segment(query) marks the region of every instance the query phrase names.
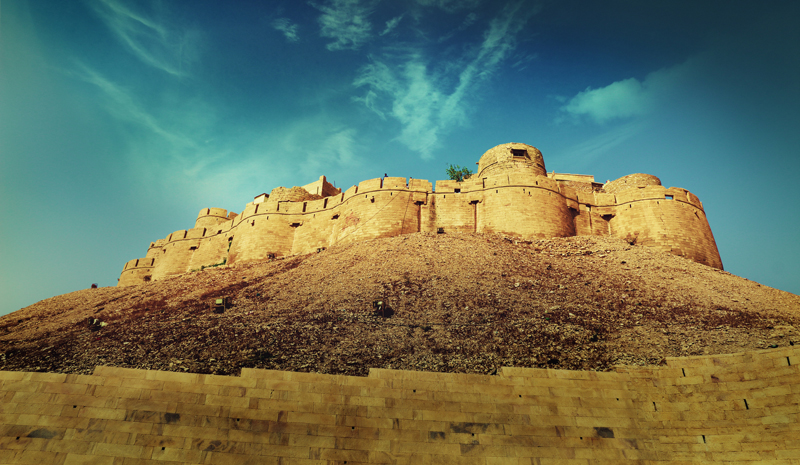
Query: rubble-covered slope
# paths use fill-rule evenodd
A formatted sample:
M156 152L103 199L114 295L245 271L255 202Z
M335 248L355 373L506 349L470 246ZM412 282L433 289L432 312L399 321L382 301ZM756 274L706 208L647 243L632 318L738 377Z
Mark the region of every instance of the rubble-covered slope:
M89 373L98 365L235 375L242 367L365 375L371 367L450 372L491 373L501 366L543 367L603 371L617 364L659 365L666 356L725 353L800 343L800 298L682 258L612 238L578 237L519 242L497 236L420 233L333 247L316 254L209 269L133 287L89 289L54 297L0 318L0 370L14 370ZM213 313L210 303L227 296L232 305L222 313ZM389 308L381 315L373 309L373 300L384 300Z

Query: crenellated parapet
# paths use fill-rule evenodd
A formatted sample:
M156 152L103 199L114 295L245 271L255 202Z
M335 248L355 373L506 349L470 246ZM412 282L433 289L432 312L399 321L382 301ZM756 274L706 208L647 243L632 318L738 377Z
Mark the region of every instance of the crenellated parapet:
M480 158L478 173L461 182L450 180L436 181L435 186L428 180L399 177L387 177L365 180L343 192L329 184L324 177L303 187L281 188L256 196L240 214L217 208L205 208L199 212L194 228L176 231L150 244L145 258L126 262L119 281L120 286L136 284L211 267L312 252L337 244L418 232L445 233L499 233L524 240L581 235L614 235L635 244L658 248L713 267L723 268L701 201L684 188L664 188L656 176L638 173L600 184L590 175L546 173L541 153L535 147L511 142L492 148Z

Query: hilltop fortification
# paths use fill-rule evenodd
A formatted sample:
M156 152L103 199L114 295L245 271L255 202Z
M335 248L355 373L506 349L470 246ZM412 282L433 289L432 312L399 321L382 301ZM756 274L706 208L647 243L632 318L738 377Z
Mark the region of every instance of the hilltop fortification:
M324 176L314 183L289 189L281 187L255 197L240 214L216 208L201 209L193 229L177 231L150 244L146 256L126 262L118 286L134 285L209 267L318 251L334 244L420 232L447 233L469 232L502 234L524 240L582 235L613 235L634 244L657 248L715 268L723 268L720 256L700 200L684 188L664 188L657 177L645 174L632 174L604 184L596 183L591 175L547 173L541 152L533 146L510 142L490 149L478 160L478 173L463 181L436 181L435 188L428 180L388 177L366 180L342 192L327 182Z

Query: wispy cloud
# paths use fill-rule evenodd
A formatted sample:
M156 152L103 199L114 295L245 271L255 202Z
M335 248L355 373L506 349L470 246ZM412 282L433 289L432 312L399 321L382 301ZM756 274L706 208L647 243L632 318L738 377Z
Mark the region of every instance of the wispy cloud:
M522 1L508 4L490 23L484 34L482 43L462 57L442 63L423 57L421 52L413 51L402 56L399 62L394 62L392 57L374 61L361 69L353 85L367 88L366 95L357 99L382 118L389 116L400 122L402 129L397 140L426 158L431 158L434 150L438 147L440 137L454 127L467 124L467 114L470 108L470 98L482 82L491 77L498 66L516 46L515 37L531 16L537 12L537 8L523 8ZM431 69L431 63L442 65Z
M434 6L448 12L454 12L459 10L476 8L480 4L480 0L417 0L417 3L424 6Z
M378 35L383 36L389 33L397 27L402 19L403 19L404 14L399 16L395 17L386 22L386 26L384 30Z
M201 198L214 191L221 197L241 200L254 193L250 190L290 183L311 182L321 174L342 168L352 169L360 166L358 137L355 129L325 114L309 114L300 118L273 124L269 128L236 126L233 130L216 117L216 108L201 99L190 99L177 109L167 103L171 98L159 105L145 104L134 89L119 85L85 64L77 64L71 75L96 87L107 112L120 123L121 139L127 150L123 154L133 179L147 187L145 191L155 196L168 192L172 200Z
M368 17L372 14L374 2L370 0L331 0L323 5L310 3L323 13L318 19L320 26L320 33L322 37L334 39L331 43L327 44L327 49L332 51L358 48L370 39L372 27Z
M184 76L188 74L188 68L198 57L198 49L197 45L199 37L197 31L172 28L160 21L133 9L120 0L91 0L89 4L115 36L138 58L143 62L166 73L176 76Z
M617 147L621 145L642 131L647 125L641 122L628 122L573 146L568 147L561 152L560 158L565 158L572 164L587 164L594 160L607 154Z
M298 24L292 22L287 18L278 18L271 23L272 27L277 30L283 33L286 38L288 42L299 42L298 30L299 28Z
M472 12L466 16L461 25L457 28L442 36L438 40L438 42L444 42L450 39L458 33L467 29L478 20L478 16L476 13Z
M527 54L523 56L518 57L511 67L518 69L517 70L521 71L527 68L528 64L538 58L537 52L532 54Z
M588 88L574 96L561 108L562 114L558 120L563 120L565 115L575 119L587 117L597 123L603 123L614 120L631 118L645 115L653 111L660 103L664 102L675 87L686 75L691 62L687 62L682 64L649 73L642 82L635 78L630 78L614 82L604 87L594 89Z

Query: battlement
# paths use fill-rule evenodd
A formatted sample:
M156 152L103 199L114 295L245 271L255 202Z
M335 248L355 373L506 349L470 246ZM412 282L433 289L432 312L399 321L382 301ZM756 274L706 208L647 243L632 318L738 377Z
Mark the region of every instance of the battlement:
M137 284L150 279L155 280L199 268L310 252L340 243L420 232L445 232L497 233L526 240L581 235L614 235L635 244L653 247L714 267L723 268L701 201L686 189L662 186L658 177L638 172L601 185L592 175L546 172L541 151L529 145L512 143L493 147L480 158L478 172L463 181L439 180L432 184L429 180L387 176L362 181L342 192L323 177L302 187L280 188L255 196L240 214L217 208L202 208L192 229L176 231L150 244L145 258L152 262L146 267L125 263L119 285Z

